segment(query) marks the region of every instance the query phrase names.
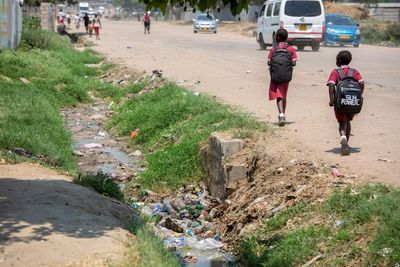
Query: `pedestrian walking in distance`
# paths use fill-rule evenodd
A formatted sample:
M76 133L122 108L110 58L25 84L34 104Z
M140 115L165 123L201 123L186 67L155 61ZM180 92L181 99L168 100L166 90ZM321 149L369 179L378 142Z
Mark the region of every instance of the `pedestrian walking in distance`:
M100 19L99 19L97 14L95 14L95 17L92 22L93 29L95 33L96 39L97 40L101 39L99 37L99 31L101 27L101 23Z
M90 21L89 17L87 13L86 12L83 18L85 28L86 32L87 33L88 33L89 27L89 21Z
M354 118L354 116L360 112L362 107L364 86L364 81L360 73L357 69L350 68L349 65L352 59L352 54L348 51L341 51L337 54L336 61L337 69L331 71L327 84L329 88L329 106L334 107L334 113L339 125L339 129L341 149L341 155L345 156L350 154L350 146L348 144L351 132L351 122Z
M275 33L276 45L270 49L268 56L268 62L270 73L271 78L269 90L269 100L272 101L276 99L279 114L278 117L278 126L284 126L286 122L286 115L287 95L289 83L292 79L292 72L298 58L295 49L287 44L288 32L284 29L280 29Z
M149 35L150 33L150 27L151 23L150 16L150 12L146 12L144 15L143 19L144 23L144 34L146 34L146 30Z

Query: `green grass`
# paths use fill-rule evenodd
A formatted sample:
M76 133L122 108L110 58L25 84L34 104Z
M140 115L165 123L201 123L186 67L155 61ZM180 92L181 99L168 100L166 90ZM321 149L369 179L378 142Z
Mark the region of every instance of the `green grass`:
M361 39L362 43L371 44L379 44L382 42L389 42L395 45L400 45L400 22L385 22L373 20L369 20L361 22L361 30L360 28L361 35Z
M68 170L73 170L75 167L74 159L70 149L70 137L63 127L63 123L59 115L58 107L54 100L51 96L44 94L38 89L32 86L21 85L17 86L11 83L4 83L0 82L0 97L2 105L0 105L0 147L10 149L15 147L24 149L37 156L43 155L47 158L46 162L58 166L62 166Z
M22 48L16 51L5 50L0 53L0 105L0 148L7 150L16 147L24 149L39 158L44 158L45 162L72 172L76 171L75 161L70 146L71 142L69 133L65 131L60 114L60 108L89 101L88 91L96 89L101 83L93 78L98 74L99 70L86 67L85 64L92 63L98 63L101 59L89 51L79 52L72 47L68 38L61 37L54 33L43 32L43 36L39 35L35 38L50 40L44 49L32 48L33 46L27 45L27 39L34 38L23 35ZM31 84L24 84L19 78L27 78ZM11 81L1 78L2 76L8 77Z
M166 249L163 245L162 241L152 233L149 229L141 228L136 233L136 238L134 246L137 251L139 255L139 262L138 266L143 267L151 266L160 267L175 267L180 266L178 258L171 252Z
M250 116L233 111L228 107L206 96L197 96L192 93L173 84L167 84L156 90L139 96L132 99L116 108L117 113L113 118L110 127L114 127L119 135L128 135L135 129L140 129L140 135L133 141L133 145L141 146L147 153L147 170L139 176L140 182L146 187L154 190L165 189L174 189L203 177L204 173L199 154L200 143L206 140L212 132L219 131L232 130L236 135L247 136L258 130L265 130L266 126L254 120Z
M113 179L110 175L101 173L93 174L95 173L89 173L85 174L79 174L74 180L75 183L92 188L99 193L122 201L124 200L124 196L120 189L118 185Z
M373 185L354 188L335 192L322 204L318 207L302 204L280 212L274 217L266 222L264 226L255 233L242 240L237 250L240 259L245 266L296 266L304 264L315 256L321 254L325 256L318 261L321 266L346 266L350 265L363 266L393 266L400 261L400 190L391 189L382 185ZM307 223L312 218L317 218L320 222L323 217L325 222L317 226ZM286 223L290 218L300 223L295 227L287 228ZM342 222L339 226L335 226L336 222Z

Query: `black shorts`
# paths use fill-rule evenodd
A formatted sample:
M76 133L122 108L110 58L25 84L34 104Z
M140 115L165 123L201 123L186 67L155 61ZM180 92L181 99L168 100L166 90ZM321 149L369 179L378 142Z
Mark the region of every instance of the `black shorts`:
M144 26L146 27L150 27L150 21L144 21Z

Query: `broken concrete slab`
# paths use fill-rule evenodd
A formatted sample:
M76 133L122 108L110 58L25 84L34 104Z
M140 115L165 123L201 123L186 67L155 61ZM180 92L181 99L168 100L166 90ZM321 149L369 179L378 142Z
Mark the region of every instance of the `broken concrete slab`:
M201 152L206 172L207 183L211 196L222 199L226 199L226 187L231 177L234 180L238 180L246 177L247 168L245 164L240 164L228 165L230 164L225 162L231 157L239 152L243 149L244 145L243 140L232 138L229 133L213 133L209 138L206 146L201 149Z

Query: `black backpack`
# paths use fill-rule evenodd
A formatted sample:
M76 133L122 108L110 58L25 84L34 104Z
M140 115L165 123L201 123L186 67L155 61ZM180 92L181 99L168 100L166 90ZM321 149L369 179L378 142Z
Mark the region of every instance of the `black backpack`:
M363 101L362 93L359 82L354 78L354 69L350 68L347 75L344 74L343 70L340 68L335 70L339 73L339 77L340 79L336 87L335 98L335 106L337 110L341 113L346 114L357 114L361 112Z
M292 79L293 66L292 63L292 57L290 53L287 49L288 48L275 48L275 50L272 55L270 61L270 69L269 67L271 79L274 83L279 84L287 83L291 81Z

